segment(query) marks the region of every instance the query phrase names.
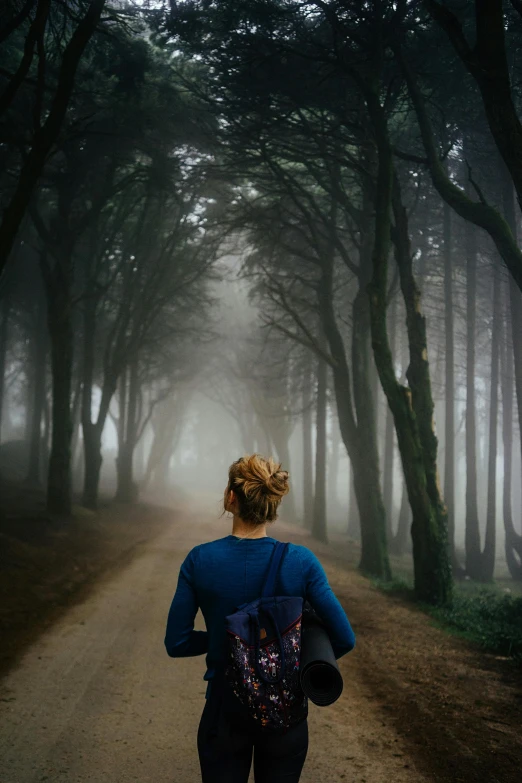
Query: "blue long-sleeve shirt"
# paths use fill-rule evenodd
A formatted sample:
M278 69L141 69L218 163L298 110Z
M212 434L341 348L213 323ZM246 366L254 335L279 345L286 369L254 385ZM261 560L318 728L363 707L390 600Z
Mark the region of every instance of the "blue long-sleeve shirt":
M226 659L226 635L224 631L224 619L240 605L259 598L276 540L269 536L256 539L243 539L230 535L223 538L196 546L188 554L181 566L176 591L169 611L164 642L168 655L175 658L206 654L206 672L203 679L210 681L215 673L215 666ZM307 600L323 621L328 631L336 659L352 650L355 645L355 636L345 612L330 586L323 568L315 554L306 547L290 543L282 563L275 590L278 595L301 596ZM199 607L202 611L207 631L194 631L194 620Z

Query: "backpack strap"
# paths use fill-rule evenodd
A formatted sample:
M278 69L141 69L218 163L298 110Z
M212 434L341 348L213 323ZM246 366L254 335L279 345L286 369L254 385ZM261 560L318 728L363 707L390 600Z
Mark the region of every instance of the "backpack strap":
M272 555L268 572L262 590L261 597L264 598L275 596L276 579L279 571L282 559L288 547L288 543L280 542L278 541L275 547Z

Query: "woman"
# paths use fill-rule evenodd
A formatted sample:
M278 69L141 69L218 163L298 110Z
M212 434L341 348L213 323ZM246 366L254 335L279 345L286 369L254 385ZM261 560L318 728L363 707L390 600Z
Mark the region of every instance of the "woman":
M223 708L218 687L213 688L213 679L226 654L224 618L234 612L238 606L259 597L276 540L267 534L267 524L275 521L281 499L289 492L288 473L272 460L255 454L238 459L229 469L229 480L224 495L224 510L233 514L232 533L226 537L194 547L181 565L177 589L169 612L165 640L166 651L172 658L206 654L207 670L203 678L208 681L205 704L198 731L198 747L203 783L247 783L253 756L255 783L295 783L299 780L308 748L308 727L306 718L283 734L266 734L242 713ZM280 570L277 591L278 595L301 596L308 601L327 627L336 659L353 649L356 639L343 608L329 586L325 573L316 556L304 546L290 544ZM200 606L205 620L207 631L194 631L194 618Z

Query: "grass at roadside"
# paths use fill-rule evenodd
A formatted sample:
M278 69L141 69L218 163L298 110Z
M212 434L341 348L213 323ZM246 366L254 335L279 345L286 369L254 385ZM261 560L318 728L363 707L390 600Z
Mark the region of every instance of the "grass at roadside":
M438 626L471 642L478 645L485 651L522 661L522 597L509 594L496 584L486 585L466 581L455 585L453 605L446 608L417 604L432 617ZM377 589L414 601L412 578L399 577L391 581L371 580Z

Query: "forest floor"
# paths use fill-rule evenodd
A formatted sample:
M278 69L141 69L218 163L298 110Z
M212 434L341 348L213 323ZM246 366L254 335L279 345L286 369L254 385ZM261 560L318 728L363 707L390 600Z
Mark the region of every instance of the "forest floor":
M71 534L54 524L52 550L60 550L34 568L36 603L26 607L27 635L22 643L18 621L2 635L19 639L4 657L5 676L0 685L0 783L83 783L90 780L99 783L196 783L200 779L195 736L204 700L204 657L174 660L167 657L163 644L166 619L182 559L193 545L229 533L227 520L214 521L216 513L160 509L142 506L131 509L113 506L92 517L79 516L71 524ZM421 783L425 781L519 783L522 763L522 674L509 660L485 654L432 625L430 618L407 602L382 593L353 569L354 550L336 540L329 546L314 543L305 532L277 522L273 535L307 545L321 557L331 584L343 604L358 637L355 650L340 660L345 686L340 700L327 709L310 705L310 749L301 780L305 783ZM2 576L2 597L20 591L23 579L17 584ZM28 526L25 545L40 549ZM64 582L58 575L69 560L73 563ZM9 535L9 519L0 524L2 538ZM1 575L8 570L3 552ZM67 587L74 571L76 588ZM53 568L57 582L49 578L48 569ZM199 614L196 627L204 627Z

